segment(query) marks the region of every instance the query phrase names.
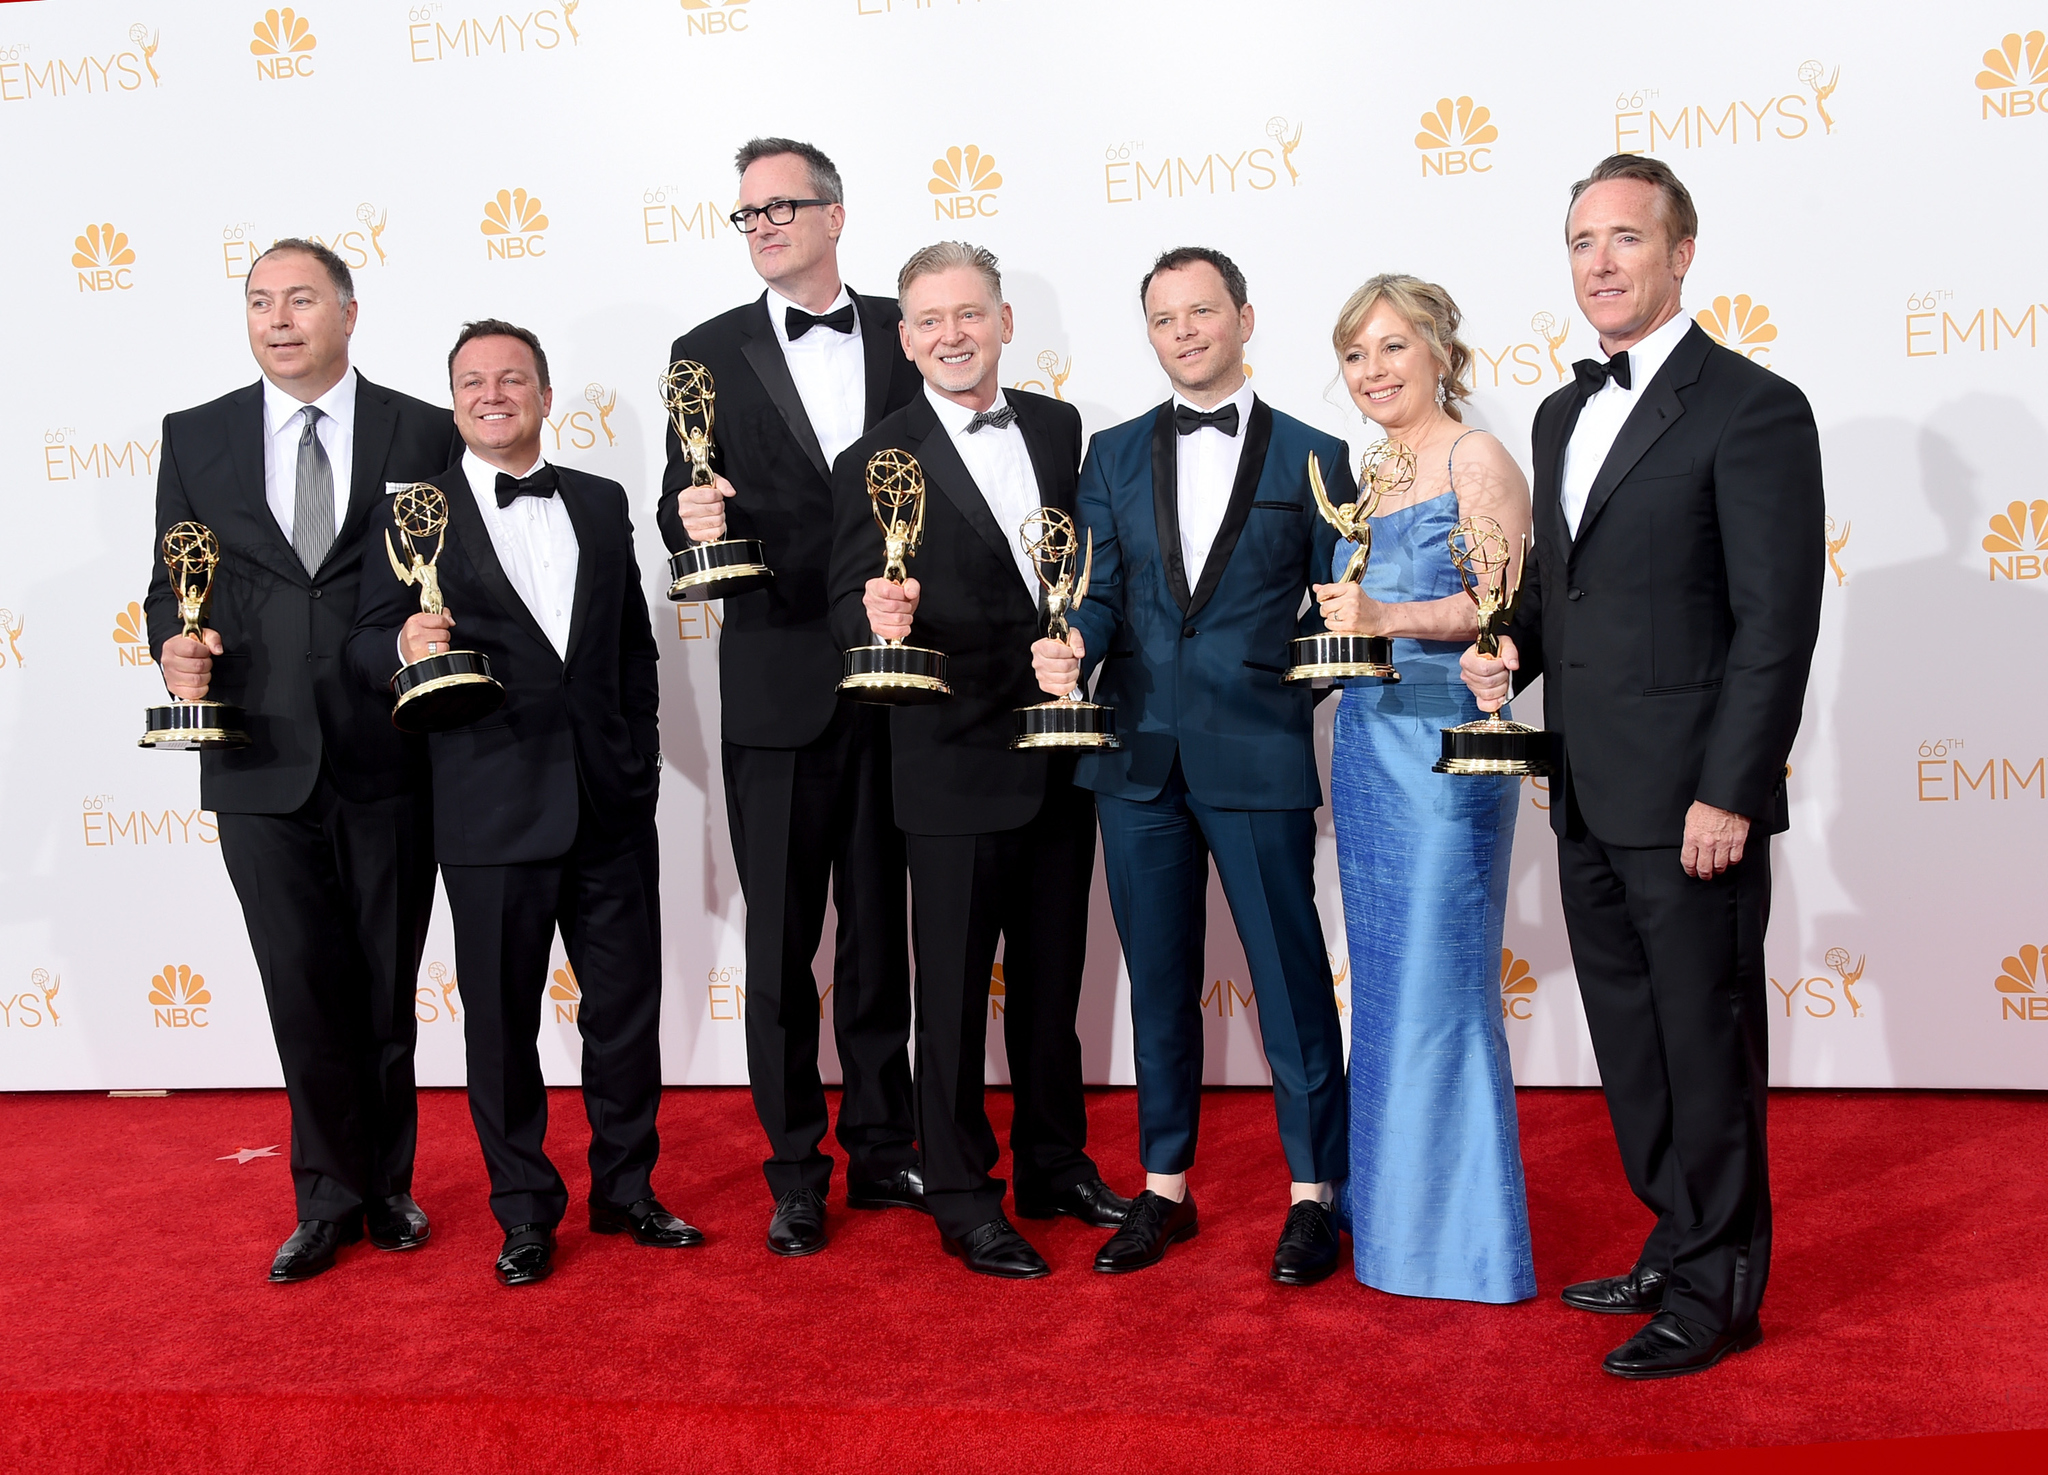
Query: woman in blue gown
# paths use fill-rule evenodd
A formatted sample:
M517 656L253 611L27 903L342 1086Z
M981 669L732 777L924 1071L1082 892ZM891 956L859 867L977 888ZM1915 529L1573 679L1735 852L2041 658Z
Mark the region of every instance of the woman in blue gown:
M1333 335L1348 390L1370 424L1416 454L1413 484L1386 495L1371 522L1371 555L1363 585L1317 585L1318 602L1332 631L1391 636L1399 683L1348 682L1336 711L1331 783L1351 970L1350 1175L1338 1206L1352 1234L1358 1280L1388 1293L1502 1303L1533 1297L1535 1286L1513 1086L1500 997L1501 944L1518 779L1436 775L1440 730L1481 716L1459 673L1459 656L1476 635L1475 609L1450 558L1446 537L1462 517L1492 517L1517 549L1531 526L1529 490L1499 441L1459 423L1470 352L1456 337L1460 313L1444 289L1408 276L1377 276L1347 301ZM1355 545L1340 543L1331 579L1347 566Z

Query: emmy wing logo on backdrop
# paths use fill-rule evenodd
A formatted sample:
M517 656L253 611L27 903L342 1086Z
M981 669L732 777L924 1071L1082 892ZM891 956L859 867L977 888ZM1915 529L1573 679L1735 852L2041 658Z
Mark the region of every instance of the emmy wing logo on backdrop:
M1981 95L1981 119L2026 117L2048 112L2048 63L2048 36L2038 29L2024 34L2008 33L1997 46L1985 52L1975 80Z
M1501 951L1500 989L1503 1019L1525 1021L1533 1018L1533 1005L1540 983L1526 959L1520 957L1504 946Z
M1840 81L1840 68L1811 58L1788 70L1799 87L1771 94L1754 103L1741 96L1726 101L1665 103L1658 88L1638 88L1615 97L1614 153L1665 155L1672 151L1722 146L1741 147L1827 137L1837 130L1831 103Z
M1789 1019L1800 1016L1817 1020L1841 1018L1852 1021L1865 1015L1867 1004L1856 992L1866 969L1867 957L1858 955L1852 964L1850 950L1838 946L1829 949L1824 957L1824 965L1834 976L1824 974L1797 977L1789 984L1781 983L1775 976L1769 981L1783 1002L1784 1016Z
M981 151L977 145L948 147L945 155L933 161L927 187L934 197L934 219L942 220L992 216L998 214L996 192L1003 185L1003 178L996 168L994 156Z
M1267 121L1265 136L1276 146L1257 145L1204 152L1191 158L1177 151L1162 157L1150 154L1144 140L1124 140L1105 147L1103 174L1106 203L1111 205L1273 190L1284 178L1292 188L1302 178L1293 158L1306 127L1277 115Z
M1988 580L2029 580L2041 577L2048 558L2048 499L2037 499L2029 503L2014 501L2002 512L1994 514L1989 521L1989 530L1980 546L1988 555Z
M1739 353L1769 368L1769 346L1777 341L1778 326L1770 322L1770 308L1745 294L1733 296L1717 296L1711 305L1695 314L1695 321L1720 345Z
M1569 315L1560 318L1547 310L1535 313L1529 323L1535 337L1507 343L1496 352L1482 343L1475 344L1473 358L1466 371L1466 382L1469 388L1541 387L1546 391L1571 375L1569 360L1560 353L1571 336L1573 320Z
M479 229L486 240L487 258L507 260L545 255L543 236L550 223L539 198L531 195L523 188L499 191L485 206Z
M2042 948L2031 943L2019 948L2018 952L2003 959L2001 971L1994 980L1994 988L1999 996L2001 1020L2037 1021L2048 1020L2048 977L2044 977Z
M1421 155L1421 175L1453 176L1491 171L1491 146L1499 139L1499 130L1491 121L1490 109L1477 105L1470 96L1440 98L1434 111L1421 114L1421 128L1413 140Z
M420 1023L459 1022L461 1016L457 1003L459 988L457 973L443 961L435 960L426 965L428 982L415 988L415 1018Z
M11 997L0 997L0 1027L10 1031L16 1029L35 1029L61 1026L62 1020L54 1003L61 987L61 977L39 967L30 972L30 986Z
M1017 381L1010 387L1049 395L1061 401L1065 400L1063 389L1072 369L1071 357L1065 359L1055 350L1045 349L1036 356L1036 366L1044 377Z
M11 669L19 670L25 666L25 658L21 649L21 638L25 630L26 617L6 608L0 608L0 643L0 666L0 670Z
M147 1000L153 1011L154 1027L181 1029L207 1027L206 1013L212 997L203 977L184 964L166 964L148 985Z
M353 271L389 264L382 238L388 226L388 210L366 200L354 206L352 223L345 223L332 230L307 230L296 233L337 253ZM257 258L267 249L261 234L252 222L245 221L223 226L221 234L224 275L231 280L244 280Z
M95 293L130 290L133 285L132 269L137 259L128 236L110 223L89 225L75 240L70 264L77 269L77 291Z
M154 29L137 21L126 32L133 49L71 51L69 47L60 48L58 54L40 58L28 44L0 44L0 104L141 91L145 86L160 87L163 81L155 61L160 36Z
M1838 587L1846 583L1847 574L1840 557L1849 540L1851 532L1851 523L1845 519L1838 525L1832 513L1825 516L1824 531L1826 554L1829 566Z
M581 34L576 17L584 0L563 0L559 6L522 11L457 16L447 13L440 3L413 4L407 11L407 39L411 63L418 64L555 52L580 44Z
M268 10L253 26L253 36L248 49L255 60L257 77L262 80L283 81L313 76L314 72L312 54L318 43L307 19L291 8Z

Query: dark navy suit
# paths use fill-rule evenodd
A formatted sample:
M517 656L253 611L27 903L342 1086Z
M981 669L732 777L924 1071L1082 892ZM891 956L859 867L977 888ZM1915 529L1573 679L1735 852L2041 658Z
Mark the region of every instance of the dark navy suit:
M1075 782L1096 792L1110 894L1131 979L1142 1162L1149 1173L1184 1172L1194 1158L1202 1077L1205 905L1209 858L1213 853L1250 967L1283 1143L1294 1180L1317 1183L1343 1177L1348 1147L1343 1052L1329 964L1314 903L1315 812L1322 802L1312 728L1313 693L1281 683L1293 637L1322 628L1313 606L1301 614L1309 584L1329 580L1337 534L1316 512L1305 469L1312 451L1344 500L1350 496L1344 444L1256 401L1245 421L1238 473L1206 565L1191 588L1182 552L1172 403L1094 437L1081 473L1077 508L1094 541L1094 581L1073 620L1101 677L1094 699L1116 708L1123 749L1081 757Z

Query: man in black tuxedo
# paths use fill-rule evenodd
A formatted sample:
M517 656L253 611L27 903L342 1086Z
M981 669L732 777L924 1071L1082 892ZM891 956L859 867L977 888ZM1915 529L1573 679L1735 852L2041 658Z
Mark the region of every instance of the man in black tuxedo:
M725 601L720 657L723 769L730 834L747 910L747 1050L752 1095L772 1151L763 1168L776 1205L766 1238L776 1254L803 1255L823 1249L832 1160L819 1149L829 1123L817 1064L821 1007L811 964L819 945L829 882L838 917L831 1006L843 1081L837 1136L846 1152L849 1206L925 1208L914 1142L907 1046L910 1023L903 843L891 820L888 728L882 712L838 699L840 650L827 628L826 576L832 533L831 466L845 446L911 399L921 381L898 348L896 303L853 293L840 280L836 248L845 220L840 174L822 151L793 139L758 138L741 148L738 226L767 289L761 298L705 322L676 340L670 357L705 364L717 389L713 488L690 487L690 464L672 425L658 523L669 548L731 536L761 539L775 577L764 589Z
M388 704L360 690L340 669L365 551L389 484L438 474L461 450L447 411L370 383L350 366L347 346L359 312L348 266L323 245L281 239L251 265L244 294L249 342L264 375L257 383L164 420L155 530L193 519L212 529L223 551L207 628L195 639L181 635L175 594L161 560L154 562L146 605L152 646L172 696L223 700L245 708L250 746L200 755L200 803L217 814L221 854L244 910L292 1110L291 1162L299 1222L273 1261L271 1281L302 1281L331 1267L338 1247L368 1234L379 1249L404 1250L426 1243L430 1224L410 1195L416 1139L414 986L433 901L434 870L422 748L392 729Z
M627 498L619 484L543 461L539 438L552 402L546 357L533 333L497 319L465 324L449 359L456 425L468 447L459 464L431 482L447 495L448 529L437 570L447 613L421 613L417 592L386 567L366 577L347 656L355 676L381 692L399 666L456 646L486 654L507 698L496 713L430 738L437 856L451 907L463 997L470 1107L492 1182L492 1210L507 1234L495 1268L506 1286L534 1284L551 1273L556 1227L568 1207L565 1185L543 1150L548 1107L536 1044L551 946L558 925L579 984L583 1093L591 1129L590 1229L631 1235L638 1244L673 1248L702 1244L702 1234L665 1210L652 1191L661 1085L657 802L659 775L657 652L638 575Z
M1823 488L1816 423L1798 388L1713 341L1680 313L1681 282L1693 259L1697 218L1689 193L1664 163L1617 154L1574 187L1566 235L1577 300L1609 358L1579 362L1575 380L1541 405L1533 428L1535 550L1520 611L1497 660L1466 652L1464 678L1487 710L1542 673L1547 727L1559 734L1565 763L1552 785L1564 918L1626 1176L1657 1220L1629 1273L1566 1287L1566 1303L1594 1312L1652 1314L1652 1320L1604 1361L1611 1374L1639 1379L1691 1373L1756 1344L1772 1239L1764 1128L1768 1069L1764 945L1770 898L1768 836L1787 829L1786 760L1800 721L1824 581Z
M1013 326L993 255L961 242L942 242L914 254L898 277L902 347L924 379L924 391L853 444L837 463L831 586L834 635L847 647L909 636L947 653L952 695L934 704L889 710L896 821L906 836L915 915L918 1123L926 1199L947 1249L978 1273L1022 1279L1049 1274L1049 1266L1003 1215L1004 1182L989 1177L999 1150L984 1110L984 1051L997 938L1004 940L1005 1032L1015 1100L1012 1139L1018 1214L1048 1219L1062 1212L1106 1228L1120 1224L1129 1203L1106 1186L1085 1150L1087 1126L1076 1028L1095 844L1093 796L1072 784L1072 754L1011 748L1017 708L1040 703L1030 650L1040 626L1040 579L1020 543L1022 525L1044 506L1072 515L1082 439L1079 412L1054 398L999 388L998 363ZM926 480L922 544L912 561L915 576L898 585L881 578L885 542L867 491L866 462L885 447L915 456Z

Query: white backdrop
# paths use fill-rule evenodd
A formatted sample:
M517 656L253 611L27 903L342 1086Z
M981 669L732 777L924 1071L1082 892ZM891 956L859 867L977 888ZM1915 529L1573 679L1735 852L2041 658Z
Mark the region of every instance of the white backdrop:
M847 279L883 292L912 248L961 235L1000 253L1018 328L1003 375L1076 402L1093 431L1163 397L1133 292L1163 247L1213 243L1244 265L1259 313L1254 382L1275 405L1363 445L1327 340L1337 305L1368 274L1406 269L1450 287L1478 355L1473 418L1526 460L1530 415L1594 342L1573 306L1560 233L1567 184L1616 147L1658 152L1689 182L1704 221L1686 305L1722 338L1805 388L1823 430L1833 567L1804 726L1792 758L1793 831L1774 845L1779 890L1770 941L1773 1079L1811 1085L2048 1086L2048 933L2040 846L2048 797L2036 633L2048 609L2042 165L2048 154L2048 5L1950 3L1895 26L1848 2L1657 8L1590 32L1559 7L1481 1L1451 10L1327 0L559 0L535 10L494 0L310 0L304 9L130 0L0 6L0 139L9 202L0 241L0 496L0 1084L17 1088L254 1085L279 1081L256 972L189 757L136 750L142 706L162 691L140 636L160 417L253 380L238 298L249 255L282 234L317 235L353 263L362 307L354 360L372 378L445 403L444 353L462 319L504 315L543 335L558 383L548 454L627 484L638 510L644 583L663 643L665 1064L671 1082L743 1081L741 914L717 779L716 606L667 604L651 510L661 448L655 381L676 332L759 292L734 231L732 150L755 132L814 139L847 179ZM1560 920L1541 785L1525 785L1502 977L1518 1080L1595 1080ZM1209 1079L1264 1081L1248 978L1219 894L1212 900ZM1131 1079L1120 959L1099 880L1082 1031L1091 1080ZM460 996L443 903L418 997L422 1081L461 1081ZM560 973L542 1035L550 1079L575 1079L574 980ZM1326 816L1319 896L1332 957L1345 955Z

